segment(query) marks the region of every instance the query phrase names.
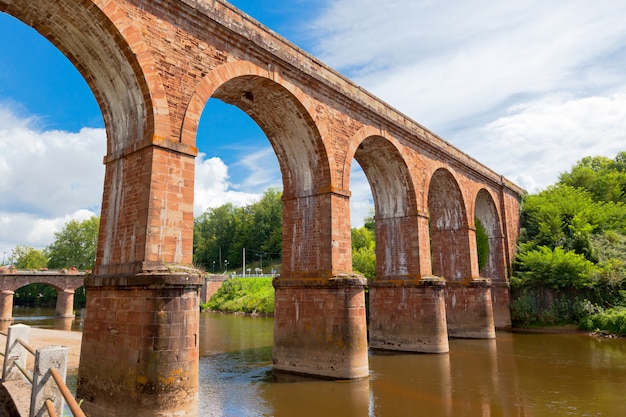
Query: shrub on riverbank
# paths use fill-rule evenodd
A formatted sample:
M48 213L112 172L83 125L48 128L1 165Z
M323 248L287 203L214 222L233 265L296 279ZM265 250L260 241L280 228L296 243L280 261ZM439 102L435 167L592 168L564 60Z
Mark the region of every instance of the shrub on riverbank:
M583 330L605 332L622 336L626 336L626 307L618 307L603 311L602 311L584 318L579 323L579 328Z
M271 315L274 311L274 289L272 285L272 278L231 278L224 282L220 288L211 298L206 304L202 305L202 309L209 309L214 311L231 312L242 312L252 314L264 314Z

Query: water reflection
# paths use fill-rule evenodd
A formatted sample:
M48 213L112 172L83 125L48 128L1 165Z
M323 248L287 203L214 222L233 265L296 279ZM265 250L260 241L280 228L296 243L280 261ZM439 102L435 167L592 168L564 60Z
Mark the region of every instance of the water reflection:
M562 335L498 333L496 340L450 340L450 354L370 354L370 379L341 382L301 378L272 372L273 319L203 313L201 317L200 344L199 416L208 417L288 416L361 417L396 417L417 416L440 417L474 416L487 417L626 416L626 404L621 399L626 385L626 339L602 339L579 335ZM30 311L14 309L15 320L39 327L68 326L52 318L55 309ZM81 317L72 321L72 330L81 329Z
M72 318L63 318L55 317L56 313L55 308L43 307L25 307L15 306L13 309L13 321L8 321L0 322L0 326L7 327L12 324L23 324L39 328L70 331L82 331L85 309L80 309L76 311L76 317ZM3 328L1 330L7 330Z
M305 379L273 375L271 368L272 320L237 316L203 314L201 335L200 396L200 416L355 416L388 417L423 416L435 417L478 416L485 417L508 416L517 417L568 416L626 416L626 406L621 401L621 393L626 385L626 341L622 339L598 339L582 335L554 335L498 333L496 340L450 340L450 354L389 354L371 353L370 358L371 377L365 380L342 382Z

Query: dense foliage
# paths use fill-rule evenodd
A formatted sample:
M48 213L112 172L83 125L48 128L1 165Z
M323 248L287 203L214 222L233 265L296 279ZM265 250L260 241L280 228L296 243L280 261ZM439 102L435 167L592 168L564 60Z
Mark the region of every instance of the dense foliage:
M211 298L206 305L203 305L203 309L208 309L226 312L243 312L253 314L273 314L274 308L274 289L272 285L272 278L231 278L224 282L218 291Z
M240 267L243 263L243 247L255 257L246 261L263 261L264 265L270 265L279 261L281 256L282 242L282 192L276 189L269 189L264 194L260 201L244 207L237 207L230 203L214 208L209 209L195 219L194 230L194 252L193 259L195 264L211 272L221 272L229 268Z
M513 324L557 324L586 321L594 314L625 303L622 291L625 285L626 270L626 153L622 152L613 160L602 157L587 157L578 162L570 172L561 174L559 182L538 194L526 196L522 204L520 241L515 266L515 273L511 281L514 297L511 307Z
M477 218L475 218L476 234L476 240L477 254L479 270L481 270L487 264L489 257L490 252L489 239L486 230L481 221Z
M52 244L48 246L46 250L49 257L48 268L53 269L57 269L68 268L73 266L79 270L92 270L95 264L98 235L99 225L99 217L94 216L81 222L74 220L69 221L60 232L55 232L55 239Z
M351 230L352 252L352 261L353 271L362 275L369 279L375 278L376 274L376 261L375 248L376 246L373 215L369 215L365 220L364 226L360 228L354 228Z

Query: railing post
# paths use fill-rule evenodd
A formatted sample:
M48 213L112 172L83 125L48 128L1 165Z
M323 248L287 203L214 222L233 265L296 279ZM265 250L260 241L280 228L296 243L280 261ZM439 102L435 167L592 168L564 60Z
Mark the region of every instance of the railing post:
M66 378L68 348L64 346L49 346L36 352L34 365L32 390L29 417L42 416L46 414L46 408L45 403L49 398L52 402L57 415L63 416L64 399L60 389L51 374L50 369L53 368L57 370L64 382Z
M3 381L18 380L23 378L23 375L15 364L17 362L25 369L28 350L16 340L21 339L24 343L29 343L30 327L22 324L17 324L9 327L7 335L5 354L3 369Z

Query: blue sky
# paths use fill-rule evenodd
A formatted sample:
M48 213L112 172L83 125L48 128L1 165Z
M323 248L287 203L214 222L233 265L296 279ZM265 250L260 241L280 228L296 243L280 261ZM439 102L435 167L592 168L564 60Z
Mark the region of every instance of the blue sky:
M421 0L289 0L239 0L231 3L339 71L457 147L533 193L555 182L560 174L586 155L612 156L626 148L626 4L625 0L495 2L486 0L436 2ZM101 113L87 85L69 62L40 35L11 17L0 13L0 193L0 256L21 244L43 249L68 220L99 213L103 177L104 135ZM265 188L281 184L277 163L268 142L256 126L236 109L211 100L202 118L197 140L201 154L197 161L196 213L229 201L242 205L254 201ZM356 174L351 185L353 225L358 226L372 205L369 188L363 176Z

